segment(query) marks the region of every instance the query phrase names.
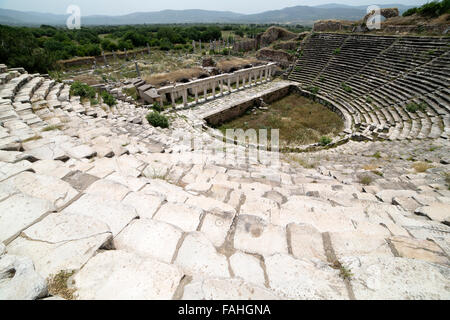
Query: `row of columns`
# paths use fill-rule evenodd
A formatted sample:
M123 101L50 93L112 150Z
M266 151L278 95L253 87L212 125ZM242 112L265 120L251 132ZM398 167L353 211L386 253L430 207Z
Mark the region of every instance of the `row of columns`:
M170 97L172 106L175 107L175 94L181 92L181 96L183 100L183 105L188 107L188 90L192 89L194 94L195 104L199 104L199 95L202 89L203 91L204 101L208 101L208 90L211 89L212 93L212 99L216 99L216 89L219 88L219 96L225 96L225 86L229 93L233 92L232 84L236 84L236 90L240 90L242 82L242 88L250 87L259 83L261 84L270 81L275 64L271 64L263 67L256 67L257 70L241 70L229 75L225 75L219 78L217 77L208 78L196 81L178 86L174 86L169 92L168 89L163 89L160 94L161 105L164 99L163 94L170 92Z

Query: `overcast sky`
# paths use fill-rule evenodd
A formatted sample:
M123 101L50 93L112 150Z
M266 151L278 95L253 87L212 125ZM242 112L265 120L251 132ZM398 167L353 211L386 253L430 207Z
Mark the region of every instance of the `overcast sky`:
M317 5L329 3L338 3L350 5L364 5L373 4L368 0L355 0L351 1L345 0L274 0L224 0L220 1L214 0L165 0L161 1L149 0L32 0L0 0L0 8L24 11L29 11L53 13L61 14L66 12L67 7L71 4L75 4L81 7L82 15L104 14L105 15L119 15L133 12L158 11L166 9L199 9L225 11L231 11L241 13L257 13L269 10L275 10L298 5ZM390 4L394 3L410 5L418 5L428 2L425 0L375 0L374 3L381 4Z

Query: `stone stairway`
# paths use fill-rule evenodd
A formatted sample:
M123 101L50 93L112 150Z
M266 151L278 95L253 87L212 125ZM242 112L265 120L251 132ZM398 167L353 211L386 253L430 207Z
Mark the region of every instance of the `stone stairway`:
M303 89L317 88L319 97L332 99L347 119L351 119L352 131L361 133L368 139L385 139L389 140L404 139L431 139L441 136L447 140L449 130L445 118L449 115L450 98L448 90L449 59L450 55L448 38L396 36L351 35L318 33L310 36L302 46L302 55L298 60L288 79L299 83ZM407 107L412 104L422 107L423 112L408 111Z

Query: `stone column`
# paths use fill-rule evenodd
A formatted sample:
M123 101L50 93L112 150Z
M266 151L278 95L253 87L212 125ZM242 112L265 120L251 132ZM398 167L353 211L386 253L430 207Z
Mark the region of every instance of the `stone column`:
M114 50L112 51L115 62L117 59L116 52Z
M250 71L249 74L249 85L251 88L252 84L252 71Z
M204 91L204 98L206 102L207 100L207 86L208 85L204 84L204 89L203 87Z
M262 69L259 70L260 76L260 82L262 85L263 81L263 73Z
M187 89L185 86L183 89L183 105L186 107L188 104L188 100Z
M228 77L227 82L228 90L230 94L232 92L231 83L231 77Z
M137 77L140 78L141 76L141 75L138 64L135 60L135 66L137 74Z
M198 104L199 103L198 94L198 86L196 86L195 89L195 103Z
M104 61L104 64L107 65L107 61L106 56L104 52L104 50L102 53Z
M160 95L160 106L162 107L164 104L163 97L164 96Z
M148 43L145 45L147 46L147 50L149 55L151 54L150 49L150 47Z
M221 79L219 83L220 89L220 95L223 96L224 95L223 90L223 79Z
M174 108L176 105L175 100L174 91L171 91L170 95L171 99L171 103Z
M128 49L124 48L125 56L126 59L128 59L128 55L127 50Z
M216 83L214 80L212 83L212 94L214 100L216 97Z
M239 75L237 75L236 78L236 90L239 90L240 85L239 82Z

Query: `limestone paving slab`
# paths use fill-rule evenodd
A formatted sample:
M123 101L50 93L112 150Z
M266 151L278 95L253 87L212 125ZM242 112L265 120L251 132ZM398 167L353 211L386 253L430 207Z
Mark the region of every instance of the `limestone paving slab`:
M133 253L126 252L122 250L115 250L101 252L94 257L74 276L76 295L79 300L168 300L172 298L183 276L183 272L178 267L171 265L149 258L145 258Z

